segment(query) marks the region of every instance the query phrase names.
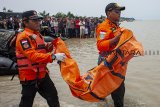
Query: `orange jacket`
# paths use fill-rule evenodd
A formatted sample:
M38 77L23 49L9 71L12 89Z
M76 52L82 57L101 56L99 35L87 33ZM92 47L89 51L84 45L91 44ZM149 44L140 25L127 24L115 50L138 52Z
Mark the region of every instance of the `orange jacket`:
M47 63L52 62L52 55L51 53L47 53L44 40L43 39L43 38L39 32L35 32L27 28L25 28L25 30L17 36L16 45L16 49L17 65L18 65L20 81L31 80L35 80L37 78L44 78L47 72L47 71L46 67Z
M104 52L110 51L116 46L110 46L110 39L114 38L116 35L116 34L119 30L119 26L116 25L109 20L107 19L105 19L105 21L98 25L96 29L97 46L97 47L101 54L101 52Z

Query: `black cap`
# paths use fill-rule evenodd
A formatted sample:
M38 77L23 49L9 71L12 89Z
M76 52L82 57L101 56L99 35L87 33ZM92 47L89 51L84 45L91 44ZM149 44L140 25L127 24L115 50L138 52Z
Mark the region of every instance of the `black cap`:
M26 11L22 13L22 19L23 21L31 19L31 20L42 19L43 19L43 17L38 15L36 11L34 10L29 10L31 11Z
M114 10L114 9L122 11L126 9L125 8L124 6L120 7L117 3L111 3L107 5L105 9L106 14L108 12L106 11Z

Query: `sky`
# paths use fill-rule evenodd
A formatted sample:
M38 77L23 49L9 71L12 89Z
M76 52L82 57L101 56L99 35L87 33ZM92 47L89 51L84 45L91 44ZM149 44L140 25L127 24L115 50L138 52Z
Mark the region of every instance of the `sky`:
M44 10L52 15L57 13L58 12L68 13L69 11L75 15L82 16L86 16L90 17L91 16L96 17L100 17L101 15L105 16L105 8L108 3L114 2L119 4L119 6L125 6L126 8L126 10L121 12L123 13L120 15L123 17L127 17L132 18L132 17L136 19L143 20L160 20L160 0L0 0L0 11L3 11L3 9L5 6L7 10L9 9L14 11L15 12L21 12L29 10L35 10L38 12L43 12Z

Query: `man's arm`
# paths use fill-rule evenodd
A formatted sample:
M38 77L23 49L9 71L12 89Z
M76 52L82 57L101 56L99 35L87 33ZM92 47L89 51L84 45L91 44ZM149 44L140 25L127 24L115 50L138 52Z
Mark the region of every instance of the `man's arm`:
M122 33L121 29L117 29L117 30L114 34L111 29L110 31L110 28L107 29L106 26L104 30L104 26L98 26L96 30L97 42L97 47L100 52L107 51L109 51L113 49L113 46L114 48L117 44L119 40Z
M111 47L116 46L119 40L122 33L120 31L115 37L109 40L109 45L110 47L108 48L113 48Z
M45 43L46 45L45 44L47 52L52 52L53 50L53 46L52 42L50 43Z

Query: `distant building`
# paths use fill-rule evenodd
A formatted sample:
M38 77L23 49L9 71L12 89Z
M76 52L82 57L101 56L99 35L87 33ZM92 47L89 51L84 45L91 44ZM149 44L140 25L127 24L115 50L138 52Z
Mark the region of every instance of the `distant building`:
M22 17L22 13L18 12L0 12L0 18L2 19L11 18L9 17L14 17L21 18Z

